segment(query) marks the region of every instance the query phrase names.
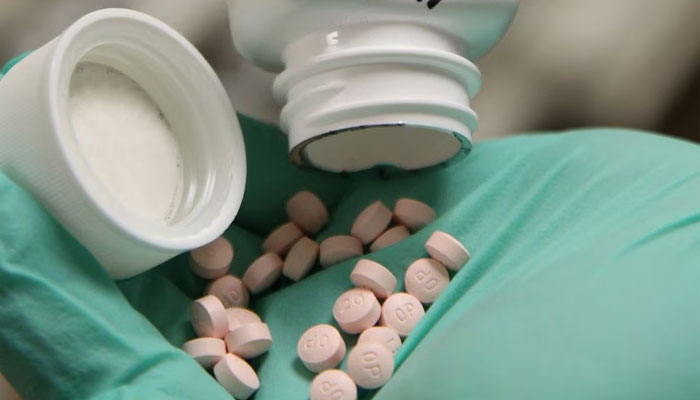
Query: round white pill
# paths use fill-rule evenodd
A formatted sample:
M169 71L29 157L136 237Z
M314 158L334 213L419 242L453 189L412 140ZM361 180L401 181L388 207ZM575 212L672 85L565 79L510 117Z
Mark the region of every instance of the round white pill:
M305 276L312 268L318 259L319 251L319 245L314 241L308 237L304 237L295 243L288 253L284 261L283 270L283 274L290 279L296 282Z
M388 208L380 201L376 201L368 206L358 215L351 228L351 235L357 237L364 244L368 244L378 237L390 224L392 217L392 211Z
M235 355L228 353L214 367L214 374L217 380L234 398L244 400L249 398L260 386L259 378L253 369L246 361Z
M219 361L226 353L226 346L224 341L220 339L207 337L205 338L197 338L186 342L182 345L182 349L203 367L207 369L211 367Z
M205 290L205 295L214 295L221 301L225 308L234 307L246 307L249 302L249 295L248 291L241 280L237 277L232 275L226 275L211 282Z
M406 293L395 293L385 300L382 306L380 325L391 327L402 337L408 336L424 315L425 313L423 306L414 296Z
M357 400L357 389L356 385L350 376L343 371L336 369L328 370L321 373L314 378L311 383L310 396L310 400Z
M470 255L467 249L456 239L452 236L442 231L435 231L429 238L425 244L425 247L430 256L438 261L451 270L456 271L469 261Z
M297 225L293 222L289 222L280 226L270 233L261 246L264 253L271 252L277 253L280 257L284 257L297 240L301 239L304 235Z
M374 252L390 246L399 242L409 237L410 233L407 228L401 225L398 225L387 230L378 237L370 246L370 251Z
M212 242L199 248L191 250L189 254L189 263L192 270L196 275L206 279L216 279L228 273L230 265L234 256L234 251L232 245L225 237L221 236Z
M428 205L418 200L407 198L401 198L395 203L393 214L396 221L405 226L410 230L414 232L424 227L430 223L435 219L436 215L435 211Z
M246 359L252 358L260 355L269 350L273 342L268 326L264 323L248 323L241 326L234 330L230 331L226 337L226 344L229 351L230 352Z
M346 351L346 346L342 337L336 328L327 324L319 324L310 328L303 333L298 342L297 348L297 352L303 364L312 372L318 372L337 367L344 358Z
M212 295L208 295L194 301L191 307L191 317L192 325L197 335L201 337L206 337L223 338L228 331L228 318L224 306L218 298Z
M391 377L394 370L394 359L391 350L381 343L369 342L358 343L349 353L347 363L347 370L348 374L358 386L367 389L373 389L383 386Z
M449 284L449 275L447 270L442 264L435 260L430 258L423 258L415 261L410 265L405 274L404 285L408 293L416 297L421 303L426 304L433 303Z
M262 322L261 318L257 314L250 310L244 308L236 307L226 309L229 325L229 331L234 330L243 325L251 323L258 323Z
M297 193L288 200L285 206L286 213L290 220L295 223L305 232L310 235L314 235L320 231L326 224L328 220L328 213L326 208L322 201L317 196L310 192L304 190Z
M362 332L359 337L357 343L372 342L383 344L391 350L393 354L396 354L402 343L399 335L394 329L386 326L374 326Z
M361 256L363 253L363 245L357 238L347 235L337 235L326 238L320 245L320 265L325 268L349 259Z
M340 295L334 304L333 311L333 315L336 321L343 331L352 334L356 334L376 324L381 314L381 307L376 297L369 289L359 288L353 288Z
M248 268L244 274L242 280L245 285L253 294L257 294L265 290L274 284L281 275L283 266L283 261L275 252L268 252L257 258Z
M391 271L379 263L366 259L360 259L351 272L350 277L351 282L357 287L370 289L378 298L386 298L393 292L397 284L397 280Z

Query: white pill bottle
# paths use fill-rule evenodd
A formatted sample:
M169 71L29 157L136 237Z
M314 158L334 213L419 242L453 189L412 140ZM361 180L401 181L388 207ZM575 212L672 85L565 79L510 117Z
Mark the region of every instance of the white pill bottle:
M217 76L198 51L182 36L160 21L141 13L120 9L104 9L83 16L57 37L16 64L0 81L0 169L39 200L48 211L79 241L91 252L113 278L126 278L147 270L180 253L206 244L217 238L233 221L242 201L246 174L245 148L237 118L226 93Z
M504 34L516 11L516 0L229 0L230 24L235 47L247 59L267 70L279 73L274 83L274 96L283 107L279 123L289 137L289 149L292 162L330 171L357 171L378 166L391 166L411 171L438 164L470 151L473 131L477 123L477 116L470 106L470 99L480 90L481 75L473 63L491 49Z

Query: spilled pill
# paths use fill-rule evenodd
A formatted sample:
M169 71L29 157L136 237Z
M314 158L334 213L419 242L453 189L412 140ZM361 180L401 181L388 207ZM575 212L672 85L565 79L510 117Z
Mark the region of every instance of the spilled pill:
M310 396L310 400L357 400L357 386L346 372L336 369L324 371L315 377L311 383Z
M416 297L422 304L429 304L433 303L449 284L449 275L446 268L439 262L430 258L423 258L415 261L410 265L405 274L404 285L407 292Z
M226 310L229 326L229 331L234 330L243 325L251 323L258 323L262 322L261 318L254 312L245 308L237 307L233 307L229 308L226 308Z
M376 326L365 330L360 335L357 342L358 344L366 342L376 342L387 346L391 350L393 354L396 354L402 343L399 335L394 329L386 326Z
M392 211L388 208L380 201L376 201L364 209L358 216L351 227L351 235L358 238L364 244L368 244L377 238L380 234L386 230L390 223L392 218Z
M249 302L249 295L248 291L241 280L237 277L232 275L225 275L210 283L205 290L205 294L216 296L221 301L225 308L234 307L246 307Z
M255 322L242 325L228 333L225 340L228 351L241 357L247 359L258 356L268 351L272 345L273 341L267 324Z
M308 191L300 191L291 197L286 203L285 208L287 215L291 221L295 223L305 232L310 235L314 235L320 231L326 224L328 220L328 213L326 208L322 201L315 195Z
M216 279L228 273L230 265L234 256L233 246L225 237L221 236L212 242L199 248L191 250L189 254L189 263L192 270L196 275L206 279Z
M452 236L442 231L434 231L425 244L425 248L431 257L442 263L446 267L451 270L456 271L469 261L470 255L467 249L456 239Z
M347 333L356 334L376 324L381 314L381 307L376 297L369 289L359 288L353 288L340 295L334 304L333 309L333 316L340 327Z
M227 314L223 305L219 299L212 295L208 295L194 301L191 307L191 317L192 325L197 335L201 337L206 337L223 338L229 330Z
M252 294L257 294L263 291L273 285L281 275L283 266L283 261L275 252L268 252L257 258L247 269L243 276L242 281Z
M327 324L320 324L312 327L304 332L298 342L297 351L299 357L306 368L313 372L318 372L337 367L344 358L346 351L346 347L345 342L336 328Z
M186 342L182 345L182 349L203 367L207 369L211 367L219 361L226 353L226 346L224 341L217 338L205 337L203 338L197 338Z
M401 225L398 225L387 230L374 240L370 246L370 251L374 252L390 246L399 242L405 239L411 235L407 228Z
M315 264L318 259L320 246L314 241L307 237L303 237L295 243L288 253L284 261L282 273L287 277L295 282L298 281L308 273Z
M349 352L347 363L347 370L348 374L358 386L367 389L375 389L385 384L391 378L394 368L394 359L391 350L383 344L369 341L367 342L359 343Z
M271 252L277 253L280 257L284 257L297 240L301 239L304 235L298 226L293 222L289 222L280 226L270 233L261 246L264 253Z
M228 353L214 367L214 374L217 380L234 398L244 400L249 398L260 386L259 378L253 369L246 361L235 355Z
M397 280L393 273L385 267L377 262L366 259L359 260L350 274L350 281L357 287L366 288L370 290L375 294L377 298L386 298L393 292L397 284Z
M424 315L425 313L423 306L416 297L406 293L395 293L386 299L382 306L380 325L392 328L402 337L408 336Z
M336 235L326 238L320 245L320 253L319 257L321 266L325 268L349 259L361 256L363 253L363 247L361 242L355 237L347 235Z
M430 206L418 200L407 198L401 198L396 203L393 210L394 218L397 222L405 226L410 230L414 232L422 228L430 223L435 219L436 213Z

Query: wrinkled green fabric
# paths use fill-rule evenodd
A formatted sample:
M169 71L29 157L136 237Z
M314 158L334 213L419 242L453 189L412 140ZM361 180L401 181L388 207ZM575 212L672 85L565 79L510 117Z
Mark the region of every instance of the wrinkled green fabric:
M248 158L248 183L240 213L226 235L236 247L232 272L240 275L258 254L263 235L285 220L283 202L301 188L317 193L329 207L331 221L318 238L349 231L353 219L364 206L379 198L391 207L399 196L418 198L435 207L439 218L405 241L367 256L388 266L400 280L411 261L426 255L422 245L435 228L451 233L469 247L473 259L461 270L398 352L396 375L379 391L360 391L360 397L378 400L423 399L697 399L700 392L700 146L655 135L616 129L586 130L516 137L477 144L468 159L418 173L370 172L353 175L338 175L294 168L286 161L286 138L276 128L241 116ZM28 195L0 172L0 369L26 399L228 399L226 392L178 347L194 335L189 323L190 300L200 296L206 282L192 274L183 255L138 277L114 283L90 255ZM250 303L269 325L275 342L269 353L251 361L263 382L255 400L306 399L312 376L296 358L296 341L310 325L332 321L331 307L337 296L351 286L348 275L355 261L348 261L315 273L295 285L285 280ZM357 338L345 335L350 348Z

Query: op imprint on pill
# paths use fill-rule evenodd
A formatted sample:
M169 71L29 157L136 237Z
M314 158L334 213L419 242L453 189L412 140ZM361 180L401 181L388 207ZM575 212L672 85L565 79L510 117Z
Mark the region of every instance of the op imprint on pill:
M249 302L249 294L247 289L243 283L238 277L231 275L225 275L210 283L205 290L205 294L216 296L221 301L225 308L234 307L246 307Z
M373 389L383 386L391 377L394 370L394 359L391 350L383 344L368 341L368 342L359 343L349 352L347 363L347 370L348 374L358 386L367 389Z
M334 304L333 309L333 316L340 327L347 333L356 334L376 324L381 314L381 306L375 296L369 289L361 288L353 288L340 295Z
M303 364L311 371L317 373L329 369L337 367L340 363L345 355L346 351L346 346L342 337L336 328L327 324L319 324L310 328L303 333L298 342L297 348L297 352Z
M399 335L394 329L386 326L374 326L362 332L359 337L357 342L358 344L369 341L370 342L375 342L383 344L389 348L395 356L402 343Z
M385 300L382 306L380 325L387 326L392 328L402 337L408 336L425 314L424 308L418 299L407 293L395 293Z
M336 369L333 369L324 371L315 377L311 383L310 396L310 400L357 400L357 389L356 385L350 376L346 372Z
M223 338L229 330L227 314L223 305L219 299L212 295L207 295L193 302L191 308L191 319L192 325L197 335L201 337L206 337Z
M216 279L228 273L232 261L234 257L234 252L233 247L226 237L221 236L212 242L199 248L189 251L189 263L192 270L196 275L206 279Z
M408 293L416 297L422 304L429 304L433 303L449 284L449 275L446 268L439 262L430 258L423 258L415 261L410 265L405 274L404 285Z
M291 197L285 204L285 210L289 219L296 224L306 233L313 236L319 232L326 224L328 220L328 213L326 208L322 201L314 194L306 190L302 190Z
M351 235L358 238L364 245L368 244L377 238L380 234L386 230L390 223L392 218L392 211L388 208L380 201L376 201L363 209L354 222L351 228Z

